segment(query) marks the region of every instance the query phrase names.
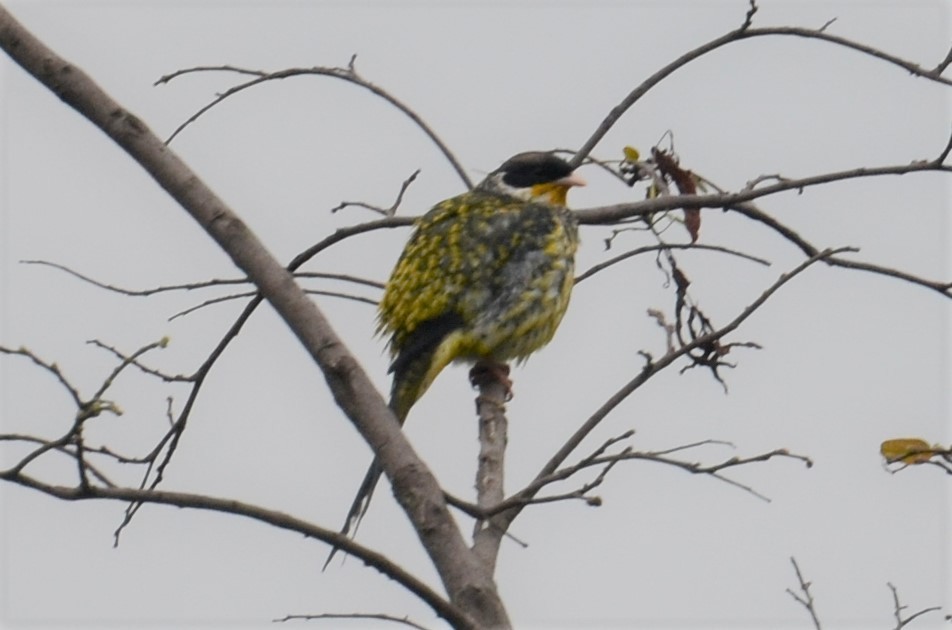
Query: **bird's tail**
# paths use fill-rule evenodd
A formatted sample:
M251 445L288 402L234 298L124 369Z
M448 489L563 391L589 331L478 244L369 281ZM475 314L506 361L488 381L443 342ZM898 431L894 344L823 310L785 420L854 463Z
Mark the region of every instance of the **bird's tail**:
M384 471L375 456L368 469L349 509L343 526L339 532L343 535L355 536L361 521L368 509L374 491ZM410 408L417 398L409 398L400 380L395 379L389 405L402 427ZM324 571L340 548L335 545L331 550L322 568Z
M456 316L447 319L446 323L439 322L422 331L427 333L427 337L417 339L395 359L391 367L394 374L389 406L402 427L410 409L423 394L439 373L452 359L459 336L451 331L457 320ZM340 533L353 536L369 506L370 500L383 471L375 456L357 492ZM327 567L340 547L334 546L329 554L322 569Z
M345 536L349 534L355 535L362 519L367 510L374 491L379 481L383 471L375 457L371 463L358 490L350 508L340 533ZM340 548L335 545L331 550L322 568L324 571Z

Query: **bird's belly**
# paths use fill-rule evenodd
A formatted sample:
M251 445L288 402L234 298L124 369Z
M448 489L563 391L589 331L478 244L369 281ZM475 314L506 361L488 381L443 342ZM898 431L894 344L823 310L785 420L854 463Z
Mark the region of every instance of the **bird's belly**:
M554 269L520 291L517 299L503 301L482 312L469 330L464 332L459 349L458 360L471 361L488 358L501 362L512 360L521 360L548 343L552 338L567 308L573 279L571 264L558 269Z

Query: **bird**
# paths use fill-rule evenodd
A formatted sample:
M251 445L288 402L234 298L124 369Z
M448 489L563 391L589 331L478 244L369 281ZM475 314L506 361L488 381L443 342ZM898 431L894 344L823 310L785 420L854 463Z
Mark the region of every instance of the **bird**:
M577 221L565 204L569 188L586 184L569 163L552 152L533 151L516 154L490 173L472 190L440 202L415 222L414 230L392 272L378 307L377 334L389 336L392 380L389 407L402 426L411 408L450 362L476 363L501 379L509 389L507 361L525 359L552 339L568 306L574 279L574 258L579 242ZM383 470L374 458L349 510L341 534L355 533ZM335 546L324 564L325 569L337 551Z

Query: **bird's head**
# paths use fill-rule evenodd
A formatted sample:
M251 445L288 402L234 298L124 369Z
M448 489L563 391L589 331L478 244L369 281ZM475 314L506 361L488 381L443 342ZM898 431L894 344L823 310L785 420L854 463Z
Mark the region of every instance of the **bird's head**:
M584 186L586 181L576 174L570 164L552 153L546 152L525 152L513 156L486 177L478 187L527 201L535 201L564 206L569 188L576 186Z

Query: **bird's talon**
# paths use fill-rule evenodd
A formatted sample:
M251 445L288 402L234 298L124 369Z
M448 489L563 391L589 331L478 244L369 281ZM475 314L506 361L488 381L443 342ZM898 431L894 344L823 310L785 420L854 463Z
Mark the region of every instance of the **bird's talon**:
M471 384L476 388L495 383L499 383L505 388L506 392L504 400L508 402L513 398L512 381L509 377L510 369L507 364L499 363L479 362L470 371L469 375Z

